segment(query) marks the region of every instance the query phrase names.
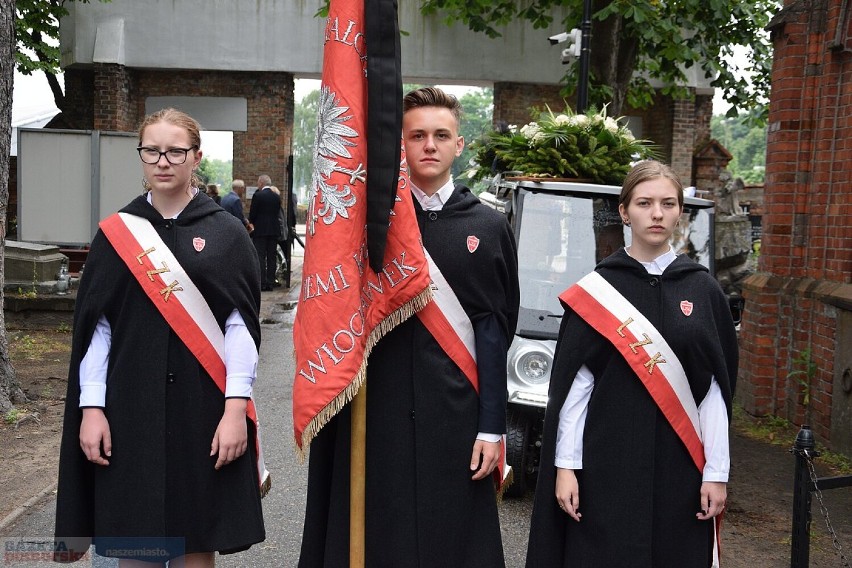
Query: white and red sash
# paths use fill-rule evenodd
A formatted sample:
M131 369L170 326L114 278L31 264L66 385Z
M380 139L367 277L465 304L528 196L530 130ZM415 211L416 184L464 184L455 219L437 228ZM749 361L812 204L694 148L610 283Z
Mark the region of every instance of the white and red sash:
M705 461L698 416L698 409L691 392L685 371L677 357L662 335L640 311L636 308L597 272L591 272L558 297L602 335L610 341L625 359L648 391L686 447L697 468L703 472Z
M417 316L444 351L462 371L478 394L479 392L478 370L476 360L475 337L472 323L451 287L428 252L424 249L429 268L433 301L427 303L425 307L417 312ZM506 460L506 437L504 433L501 440L501 453L498 465L493 474L498 493L502 492L504 485L511 474L511 469Z
M597 272L591 272L558 297L596 330L614 345L643 384L685 446L697 468L702 474L706 462L699 420L698 408L692 395L685 370L673 350L663 336L643 314ZM722 515L715 516L716 537L714 541L713 567L719 567L719 539Z
M109 241L165 320L203 367L224 395L226 385L226 369L224 361L224 335L204 297L147 219L125 213L117 213L101 221L99 225ZM254 400L249 399L246 411L247 417L254 423L256 434L257 469L262 496L266 494L271 486L271 479L265 465L260 440L260 429Z

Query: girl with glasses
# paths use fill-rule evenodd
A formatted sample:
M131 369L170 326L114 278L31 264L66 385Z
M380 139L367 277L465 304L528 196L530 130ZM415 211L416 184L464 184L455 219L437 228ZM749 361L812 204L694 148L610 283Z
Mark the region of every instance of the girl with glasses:
M194 173L201 159L199 124L183 112L167 108L145 118L138 133L145 193L103 222L92 243L77 298L61 452L55 534L65 550L86 551L92 539L99 555L119 557L122 568L162 566L174 559L182 566L214 566L214 554L239 552L265 539L260 499L267 481L260 457L252 397L260 336L258 263L250 240L242 224L202 192Z

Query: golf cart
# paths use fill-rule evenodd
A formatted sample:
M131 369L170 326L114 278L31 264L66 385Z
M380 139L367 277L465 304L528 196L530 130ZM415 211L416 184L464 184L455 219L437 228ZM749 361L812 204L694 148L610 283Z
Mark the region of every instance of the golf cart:
M599 261L629 243L629 229L623 226L618 211L620 187L570 182L528 181L497 176L487 190L479 195L481 201L506 215L512 225L517 243L520 292L520 309L517 327L508 355L507 373L508 403L507 459L514 471L514 482L507 490L507 496L521 497L536 482L543 424L554 350L563 311L557 296L594 268ZM673 239L674 250L688 255L714 272L714 202L687 196L682 217Z

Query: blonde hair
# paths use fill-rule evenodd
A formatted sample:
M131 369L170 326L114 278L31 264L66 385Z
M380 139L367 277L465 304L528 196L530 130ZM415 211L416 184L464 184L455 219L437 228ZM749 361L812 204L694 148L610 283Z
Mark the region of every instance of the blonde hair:
M194 150L200 150L201 144L201 138L200 134L201 126L196 120L184 112L171 107L162 109L145 117L139 127L138 132L138 144L141 145L145 130L149 126L157 123L164 122L177 126L185 130L189 136L190 144ZM191 187L200 187L204 184L193 170L190 182Z
M684 204L684 197L683 186L678 175L671 167L656 160L646 160L636 163L627 175L624 180L618 203L626 208L628 207L634 188L638 185L646 181L661 178L669 179L677 190L677 198L679 207L682 209Z

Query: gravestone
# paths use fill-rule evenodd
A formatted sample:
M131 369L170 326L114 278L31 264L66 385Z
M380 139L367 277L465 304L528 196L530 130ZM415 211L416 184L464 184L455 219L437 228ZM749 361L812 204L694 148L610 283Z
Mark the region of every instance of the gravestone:
M57 275L63 262L67 257L60 252L59 246L8 240L5 244L5 256L4 275L5 279L4 290L13 291L21 290L27 292L34 291L39 294L50 294L56 292Z

